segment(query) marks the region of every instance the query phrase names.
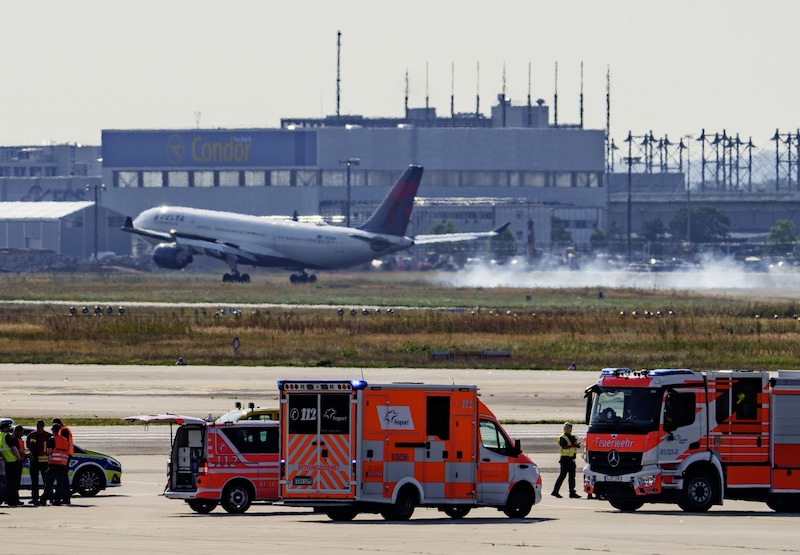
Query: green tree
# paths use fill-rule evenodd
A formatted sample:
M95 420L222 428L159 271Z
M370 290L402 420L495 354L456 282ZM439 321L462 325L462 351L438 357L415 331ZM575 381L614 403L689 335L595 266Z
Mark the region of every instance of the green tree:
M691 214L690 243L710 243L723 241L727 237L731 219L719 208L705 206L692 206ZM687 208L681 208L676 212L669 225L671 235L678 240L686 239L687 219Z
M663 238L666 233L666 229L660 217L653 220L645 220L643 223L643 231L642 235L645 240L652 242L658 241Z
M561 219L553 217L551 224L551 239L554 244L571 244L573 241L572 237L565 224Z
M781 219L776 221L770 230L767 239L767 245L766 252L772 255L785 254L793 249L795 243L797 238L794 232L795 228L794 222L785 219Z

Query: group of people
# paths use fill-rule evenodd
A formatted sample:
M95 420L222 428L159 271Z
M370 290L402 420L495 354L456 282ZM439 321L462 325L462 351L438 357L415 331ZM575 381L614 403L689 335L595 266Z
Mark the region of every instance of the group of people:
M29 503L35 506L43 506L49 502L54 505L71 504L71 489L68 476L69 460L74 450L71 430L58 418L53 418L50 433L45 428L44 420L37 421L35 430L29 433L23 446L24 427L19 424L12 429L8 421L0 423L0 503L4 502L9 506L23 506L19 496L20 482L25 459L29 460L31 484L31 499ZM45 485L40 496L40 484Z

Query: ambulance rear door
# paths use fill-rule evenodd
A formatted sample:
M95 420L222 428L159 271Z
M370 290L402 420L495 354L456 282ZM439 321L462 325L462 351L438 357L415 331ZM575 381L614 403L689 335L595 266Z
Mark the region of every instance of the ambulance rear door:
M284 475L282 482L282 495L284 499L348 499L355 497L354 455L355 447L355 405L353 401L353 387L351 382L305 381L281 381L282 440Z

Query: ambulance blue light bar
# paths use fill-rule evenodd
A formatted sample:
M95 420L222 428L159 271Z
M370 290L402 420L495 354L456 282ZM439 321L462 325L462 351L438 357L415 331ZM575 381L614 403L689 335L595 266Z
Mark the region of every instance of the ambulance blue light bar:
M278 380L278 387L280 391L301 391L316 392L320 391L343 392L358 390L364 389L367 385L366 380L331 381L329 380Z
M654 376L652 377L661 376L678 375L693 374L693 371L689 369L655 369L648 372L648 376Z

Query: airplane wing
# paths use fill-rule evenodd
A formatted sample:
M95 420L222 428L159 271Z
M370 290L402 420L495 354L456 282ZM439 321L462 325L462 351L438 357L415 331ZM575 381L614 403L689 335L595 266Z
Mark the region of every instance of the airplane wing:
M468 241L488 237L493 237L501 234L511 224L508 222L495 229L487 232L472 232L444 234L417 235L414 239L414 243L418 245L449 242Z
M190 416L186 416L167 413L161 413L163 414L135 415L124 418L124 420L130 423L139 422L143 422L146 424L165 423L169 423L181 425L186 424L203 424L207 422L202 419Z
M169 237L175 244L189 251L193 254L202 254L223 260L227 257L236 257L237 260L251 262L256 262L257 258L254 254L246 250L235 244L220 242L204 238L184 236L178 234L174 234Z
M132 219L129 215L126 219L124 224L121 229L126 232L133 233L147 238L151 238L167 242L173 241L173 238L171 234L157 231L135 228L132 223Z

